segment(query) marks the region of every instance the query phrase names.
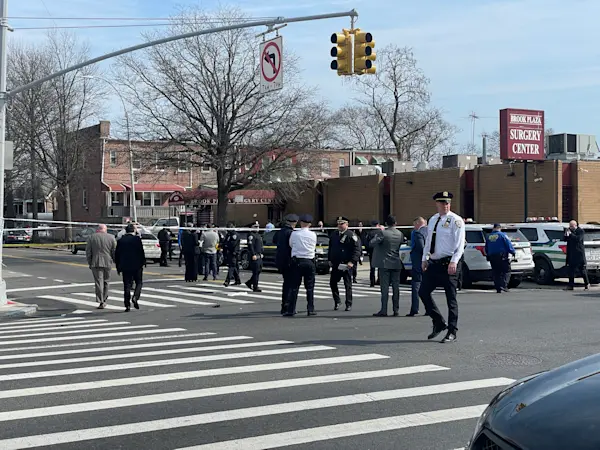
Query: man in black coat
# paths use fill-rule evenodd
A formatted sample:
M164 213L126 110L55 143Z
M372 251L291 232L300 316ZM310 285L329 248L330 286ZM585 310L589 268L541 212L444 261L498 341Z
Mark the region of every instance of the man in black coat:
M139 309L138 301L141 295L143 271L143 267L146 265L145 254L142 243L141 237L135 235L135 228L133 224L129 224L126 228L126 234L120 239L117 242L115 257L115 261L118 275L123 274L125 312L129 312L130 308L131 292L134 281L135 283L135 289L132 301L135 308Z
M569 278L569 282L567 290L574 290L574 279L577 272L581 273L584 280L585 291L589 289L589 281L586 264L587 265L584 242L585 234L584 230L580 228L575 220L569 222L569 228L565 235L565 240L567 244L566 265L568 266Z
M339 281L343 279L345 288L346 311L351 311L353 299L352 296L352 280L351 273L352 269L359 261L361 254L360 240L356 234L348 228L348 219L341 216L337 218L338 231L331 233L328 254L328 258L331 269L330 286L334 301L334 310L338 310L341 302L338 286Z
M240 236L238 232L233 229L234 225L231 221L228 225L228 230L223 243L223 249L225 262L228 267L228 272L223 285L228 287L232 279L235 281L233 285L240 285L241 283L239 272L240 244Z
M295 280L292 266L291 251L291 247L289 243L290 237L299 219L296 214L288 214L284 219L284 223L280 230L276 232L273 238L273 243L277 246L275 259L276 267L283 277L282 293L281 314L285 314L289 304L296 304L291 301L295 286L294 281ZM295 313L295 311L288 311L291 313Z
M171 237L169 230L166 228L162 228L164 229L160 230L157 236L158 237L161 250L160 261L160 266L166 267L168 266L167 259Z
M260 273L261 273L263 265L263 257L264 249L262 236L259 233L259 223L252 224L253 231L248 235L247 242L248 254L250 261L250 268L252 272L251 278L245 283L247 287L251 289L255 292L261 292L258 286Z

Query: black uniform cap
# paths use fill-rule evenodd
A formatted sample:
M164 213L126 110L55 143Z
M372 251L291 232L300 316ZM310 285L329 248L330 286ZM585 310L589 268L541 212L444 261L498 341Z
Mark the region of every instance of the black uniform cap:
M300 222L308 223L312 223L313 219L313 217L309 214L304 214L300 216L299 219Z
M433 198L436 201L445 202L449 202L453 199L453 195L452 193L447 191L442 191L444 192L439 192L434 195Z
M339 223L345 223L349 222L348 218L347 218L343 216L338 216L340 217L337 217L336 221Z
M377 220L373 220L372 222L371 220L371 226L377 226L381 223Z
M296 222L300 219L299 218L296 214L289 214L285 216L284 219L287 222Z

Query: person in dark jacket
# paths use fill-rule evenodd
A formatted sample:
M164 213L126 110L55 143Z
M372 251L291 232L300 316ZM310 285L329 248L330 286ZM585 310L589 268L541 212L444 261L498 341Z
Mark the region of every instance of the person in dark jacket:
M258 288L259 276L262 270L263 260L262 262L264 249L262 236L258 232L260 224L256 223L252 225L253 230L249 235L247 240L248 254L250 261L250 268L252 272L251 278L245 283L247 287L251 289L255 292L263 292Z
M410 255L412 268L411 271L411 286L412 294L411 307L410 311L407 315L407 317L413 317L419 313L419 291L423 277L422 264L423 251L425 246L428 231L427 226L427 221L422 217L418 217L413 221L414 228L411 234L411 248ZM426 309L425 315L429 315L429 313Z
M143 272L143 268L146 264L145 255L141 238L135 235L135 228L133 224L129 224L126 228L126 233L122 238L117 241L115 256L116 269L118 274L123 276L125 313L130 311L130 302L132 300L134 308L139 309L138 301L141 295ZM131 300L131 291L135 282L135 288L133 298Z
M232 278L235 282L234 285L240 285L241 283L239 272L240 244L240 236L238 232L233 229L234 225L231 221L228 225L229 230L228 230L223 243L223 249L225 262L228 267L228 272L223 285L228 287Z
M508 284L511 276L510 255L515 255L515 250L510 240L506 234L502 232L500 224L494 224L492 232L487 236L485 246L485 254L490 263L495 286L497 293L508 292Z
M287 312L288 304L295 304L292 300L292 296L294 292L294 276L292 268L291 247L289 243L290 237L299 219L296 214L288 214L284 219L284 223L280 230L276 232L273 238L273 242L277 247L275 261L277 269L281 273L283 278L281 312L282 315ZM293 314L295 311L291 311Z
M191 232L188 228L182 231L182 250L184 257L186 267L185 274L185 282L196 282L198 278L197 255L199 251L198 240L198 236L195 232Z
M331 233L328 251L328 257L329 263L332 269L330 280L330 285L334 301L334 310L338 310L341 303L338 286L339 281L343 279L345 288L346 306L345 311L351 311L352 307L352 279L351 270L358 262L361 254L360 241L354 232L348 229L348 218L341 216L337 218L338 231Z
M589 280L587 272L587 265L584 241L585 237L585 233L583 229L579 227L578 223L574 220L569 222L569 228L565 235L565 240L567 244L566 265L568 266L569 278L569 282L567 290L574 290L574 279L576 274L581 272L584 282L584 289L589 290Z
M164 267L168 267L167 259L171 237L169 230L167 228L163 228L163 229L159 231L158 236L159 244L161 249L160 262L160 266Z
M370 229L365 232L365 237L364 241L370 265L370 286L373 287L379 284L379 271L373 264L373 257L374 247L370 244L372 239L373 239L379 230L380 226L380 223L377 219L371 222L371 227L375 227L374 229Z

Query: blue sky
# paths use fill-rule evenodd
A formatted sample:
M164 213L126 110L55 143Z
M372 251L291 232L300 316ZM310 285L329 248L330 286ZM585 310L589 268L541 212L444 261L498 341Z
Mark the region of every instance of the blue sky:
M476 134L494 131L498 126L498 110L506 107L545 109L547 125L557 131L600 135L600 31L597 22L600 15L600 0L429 0L420 2L397 0L297 0L282 2L259 0L178 0L29 0L23 1L9 0L9 16L65 17L165 17L176 13L181 6L194 5L210 10L224 4L237 6L257 17L309 15L357 9L360 15L357 26L373 33L378 48L390 43L412 47L416 57L430 80L434 103L446 112L446 119L463 130L458 136L458 143L465 144L471 140L471 126L468 116L472 110L482 117L476 124ZM329 69L329 34L349 25L349 18L290 25L283 30L284 45L301 58L302 75L307 84L318 86L320 97L333 107L343 105L353 95L346 84ZM82 29L74 30L81 39L88 41L94 56L140 42L142 28ZM66 21L10 19L10 24L15 27L66 25ZM34 42L43 39L43 30L17 30L9 37ZM115 100L109 111L109 121L121 120L119 105Z

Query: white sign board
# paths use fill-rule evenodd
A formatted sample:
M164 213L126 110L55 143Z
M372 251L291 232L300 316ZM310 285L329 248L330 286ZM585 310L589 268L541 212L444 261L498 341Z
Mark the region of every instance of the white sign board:
M13 170L13 164L14 146L12 141L5 141L4 167L4 170Z
M260 84L260 93L266 93L282 89L283 85L283 71L282 58L283 54L282 37L279 36L271 40L261 43L259 50L259 68L261 81Z

